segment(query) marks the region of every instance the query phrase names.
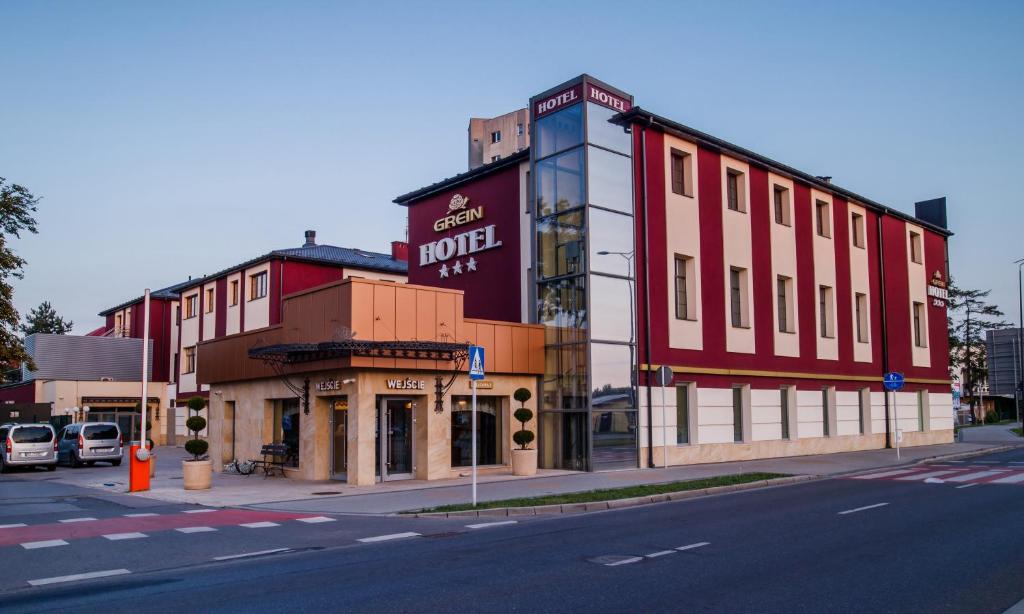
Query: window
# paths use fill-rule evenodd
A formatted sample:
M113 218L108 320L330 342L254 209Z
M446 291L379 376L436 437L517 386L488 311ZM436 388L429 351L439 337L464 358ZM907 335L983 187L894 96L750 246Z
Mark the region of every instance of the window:
M864 218L861 214L855 213L851 213L851 239L853 246L861 249L865 248L865 233Z
M694 262L692 258L685 256L675 255L675 318L682 320L695 320L695 310L690 300L695 282L693 275Z
M185 297L185 319L196 317L198 313L198 293Z
M299 467L300 441L300 421L301 415L299 399L295 398L274 401L273 442L277 444L286 443L288 453L285 459L285 467Z
M522 136L524 133L524 126L522 123L518 123L517 126L517 136Z
M912 262L919 264L923 263L922 252L922 243L921 234L914 232L910 232L910 255Z
M863 388L858 391L858 405L859 427L859 434L865 434L866 430L865 428L867 420L869 419L870 403L870 389L866 388Z
M250 278L250 300L255 300L266 296L268 283L267 284L268 275L266 271L249 276Z
M212 313L214 310L214 288L210 288L205 290L205 313Z
M778 328L779 332L787 333L791 333L795 332L795 320L793 312L792 288L793 284L792 278L779 275L777 278L777 296Z
M230 304L233 306L238 304L239 300L239 280L232 280L230 283Z
M689 432L689 418L690 414L689 399L689 384L685 384L676 386L676 440L677 444L686 444L690 443Z
M831 389L827 387L822 389L822 419L823 423L822 432L824 437L829 437L830 433L829 422Z
M819 316L820 336L824 338L834 338L834 333L833 310L832 308L833 300L833 288L823 285L819 287Z
M733 327L740 328L745 328L749 327L746 301L747 292L746 288L747 278L746 269L735 267L730 267L730 307L731 323Z
M671 149L671 170L672 192L679 195L692 196L692 176L691 155L675 149Z
M790 439L790 434L789 424L790 420L790 400L792 387L788 386L783 386L780 391L780 407L781 435L782 439Z
M734 442L743 442L744 438L743 422L744 408L744 386L733 386L732 390L733 402L733 418Z
M819 236L829 238L831 237L831 219L829 202L819 200L815 202L816 226L816 231Z
M196 369L196 347L194 346L184 347L184 354L185 360L183 373L194 373Z
M925 431L925 422L927 402L926 396L926 392L920 389L917 393L917 413L918 431Z
M491 162L495 162L501 159L501 156L499 155L495 155L491 157Z
M120 314L116 314L115 319L115 336L119 337L123 335L123 316Z
M502 139L502 135L500 130L498 131L491 132L491 142L492 144L501 142Z
M743 173L732 169L727 169L727 205L730 210L741 212L746 212L745 196L742 179Z
M913 325L914 343L916 347L927 348L926 339L926 335L924 330L925 322L924 303L914 301L913 304Z
M501 402L500 397L488 396L477 396L477 465L493 465L501 462L502 433ZM454 396L452 400L451 429L451 466L472 466L472 435L471 396ZM517 431L519 425L516 421Z
M855 314L856 338L859 343L869 343L869 336L867 315L868 311L867 296L863 293L855 293Z
M787 226L791 226L789 198L789 190L779 185L775 185L773 191L773 198L775 223Z

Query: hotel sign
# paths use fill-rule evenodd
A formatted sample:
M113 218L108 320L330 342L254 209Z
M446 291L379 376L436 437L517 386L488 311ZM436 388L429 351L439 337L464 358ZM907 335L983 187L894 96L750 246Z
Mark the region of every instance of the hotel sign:
M538 118L576 103L580 101L585 97L587 101L592 102L610 108L619 112L624 112L632 109L632 104L629 100L590 83L573 86L538 101L534 104L534 117Z
M948 291L946 282L944 281L940 272L936 270L929 281L927 289L927 294L932 300L932 305L936 307L945 308L948 300Z
M474 208L467 208L470 199L459 194L455 194L452 198L449 204L448 215L435 221L433 228L436 232L442 232L451 228L482 219L484 216L484 210L483 206L478 206Z

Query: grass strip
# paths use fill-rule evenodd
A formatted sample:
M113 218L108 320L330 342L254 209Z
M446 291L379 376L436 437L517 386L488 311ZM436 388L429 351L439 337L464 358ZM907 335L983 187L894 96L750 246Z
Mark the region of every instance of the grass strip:
M1012 432L1017 435L1020 436L1022 435L1022 428L1018 428L1020 427L1011 429L1011 433Z
M580 492L482 502L474 508L471 504L456 504L440 506L407 513L453 512L458 511L513 507L524 507L563 504L598 502L661 494L703 489L722 486L736 485L790 476L788 474L755 472L665 483L640 485Z

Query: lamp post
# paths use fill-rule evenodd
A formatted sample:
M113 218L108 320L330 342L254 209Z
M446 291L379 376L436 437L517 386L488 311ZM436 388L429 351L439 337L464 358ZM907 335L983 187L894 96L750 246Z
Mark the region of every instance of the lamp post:
M1020 259L1014 262L1018 265L1018 289L1019 311L1019 324L1017 334L1017 348L1024 348L1022 344L1022 328L1024 328L1024 287L1022 287L1022 267L1024 267L1024 259ZM1024 360L1021 360L1017 368L1017 384L1015 388L1015 403L1017 411L1017 421L1020 422L1020 407L1021 397L1024 392ZM1021 430L1021 436L1024 437L1024 427Z
M631 381L631 388L630 392L631 400L635 406L636 397L637 375L637 368L635 356L635 328L636 328L634 303L635 299L635 295L633 283L634 277L633 259L636 253L632 250L627 252L602 250L597 252L597 255L617 255L625 259L627 266L627 285L629 290L630 324L629 343L630 359ZM653 425L649 425L649 436L650 440L649 444L653 447Z

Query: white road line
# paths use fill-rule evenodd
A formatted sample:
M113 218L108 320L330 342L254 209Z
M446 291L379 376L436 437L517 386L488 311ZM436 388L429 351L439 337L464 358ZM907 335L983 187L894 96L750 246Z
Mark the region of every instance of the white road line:
M957 470L946 470L934 471L901 477L894 478L898 481L912 481L923 480L953 473L956 473L960 470L956 469Z
M988 483L997 484L1011 484L1015 483L1024 482L1024 473L1016 473L1016 474L1003 478L998 479Z
M111 541L117 541L134 539L145 538L148 536L144 533L136 532L126 532L128 533L124 533L106 534L101 536Z
M358 539L357 541L365 543L369 543L401 539L420 536L420 534L415 532L405 532L401 533L391 534Z
M1001 474L1003 471L993 470L985 471L973 472L952 477L947 479L948 482L965 482Z
M493 527L508 525L518 523L514 520L510 520L508 521L500 521L485 523L478 523L476 524L464 525L468 528L473 529L477 529Z
M205 509L200 509L184 510L183 513L209 513L217 511L218 510L212 509L207 509L203 508Z
M211 560L222 561L242 558L258 556L289 551L292 550L289 548L280 548L276 549L273 549L253 552L215 557Z
M867 510L882 507L890 504L886 502L870 505L838 512L838 515L843 515Z
M300 522L312 524L320 523L333 522L337 520L334 518L322 516L318 516L316 517L301 518L295 519Z
M195 533L208 532L212 532L218 530L214 528L206 526L196 526L192 527L187 527L179 528L175 529L176 531L187 534Z
M699 542L697 543L691 544L684 546L675 548L675 550L681 551L685 551L694 549L702 547L711 544L708 542Z
M277 523L266 521L261 522L243 523L237 526L249 528L267 528L281 526Z
M79 517L81 518L62 519L57 522L64 523L72 523L79 522L94 521L98 519L91 517Z
M952 460L946 462L953 463L964 463L967 461L961 460Z
M26 524L22 523L15 523L13 524L8 524L0 525L0 529L13 528L18 528L27 526Z
M883 471L885 472L867 474L865 475L855 476L854 479L861 479L865 480L872 479L876 479L917 472L919 469L901 469L903 470Z
M607 566L612 567L627 564L638 562L644 559L641 557L633 557L624 559L610 563L604 564Z
M49 540L30 542L19 544L26 550L36 549L68 545L67 541L59 539Z
M28 580L28 584L32 586L41 586L59 583L98 578L129 574L131 572L126 569L116 569L114 570L106 570L63 576L32 580Z
M131 514L125 514L124 517L134 518L158 516L158 513L135 513Z
M666 555L675 553L675 550L663 550L665 551L660 551L652 553L645 555L646 558L655 558Z
M970 483L972 484L960 485L962 486L957 486L956 489L963 489L977 486L980 484L976 483Z

